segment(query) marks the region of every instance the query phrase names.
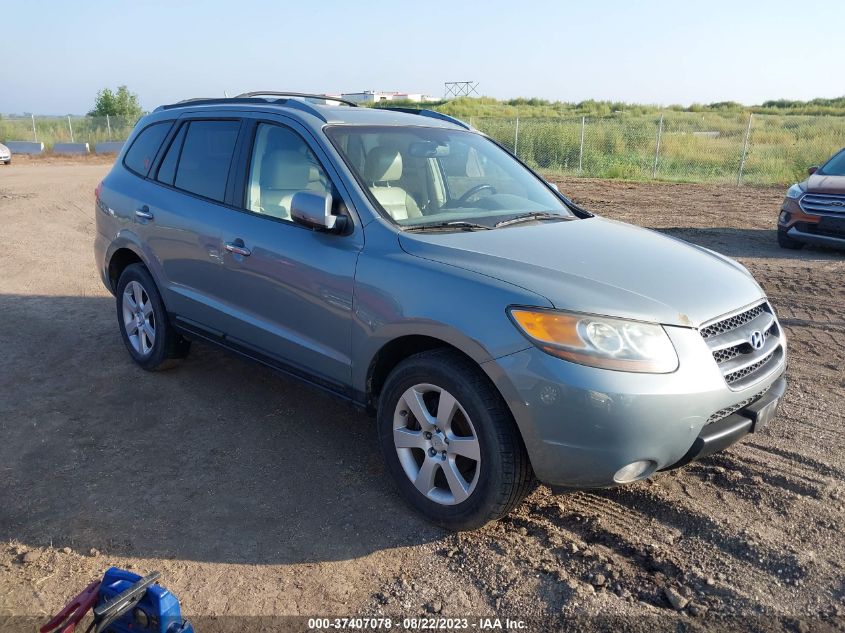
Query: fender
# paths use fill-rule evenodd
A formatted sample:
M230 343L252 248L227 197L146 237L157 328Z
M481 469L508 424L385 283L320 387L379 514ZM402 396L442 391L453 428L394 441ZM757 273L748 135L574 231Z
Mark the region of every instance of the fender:
M360 254L356 270L352 331L352 386L354 394L367 402L369 374L375 358L390 343L407 336L428 337L454 347L482 367L485 362L525 349L531 345L515 327L507 315L507 305L521 304L550 307L548 300L524 288L468 270L411 255L400 248L395 234L370 230L367 226L367 248Z

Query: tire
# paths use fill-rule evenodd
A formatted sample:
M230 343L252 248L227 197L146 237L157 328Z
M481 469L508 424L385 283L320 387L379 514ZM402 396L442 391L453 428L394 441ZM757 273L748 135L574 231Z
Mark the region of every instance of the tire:
M168 369L178 364L178 360L186 357L190 349L190 341L184 338L173 329L154 281L147 269L141 264L132 264L125 269L119 278L116 294L116 308L118 323L122 338L131 357L142 368L149 371Z
M377 420L379 442L387 467L394 479L401 495L414 509L439 526L456 531L471 530L504 516L519 504L536 484L524 444L508 407L499 393L478 366L461 355L449 350L435 350L415 355L401 362L388 377L379 400ZM414 480L420 481L419 489Z
M777 232L777 238L779 246L786 249L797 250L804 248L805 244L788 236L786 231L779 228Z
M9 159L4 161L5 165L10 165L12 161L10 160L12 159Z

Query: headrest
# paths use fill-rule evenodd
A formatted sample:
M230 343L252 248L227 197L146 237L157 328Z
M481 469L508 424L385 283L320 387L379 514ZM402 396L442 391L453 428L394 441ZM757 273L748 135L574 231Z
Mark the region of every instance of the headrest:
M401 178L403 167L401 155L398 150L384 147L375 147L368 152L365 165L364 173L364 177L367 182L382 182L399 180Z
M269 189L288 190L305 190L308 186L311 173L311 164L302 153L292 150L279 150L266 155L263 159L261 170L261 186Z

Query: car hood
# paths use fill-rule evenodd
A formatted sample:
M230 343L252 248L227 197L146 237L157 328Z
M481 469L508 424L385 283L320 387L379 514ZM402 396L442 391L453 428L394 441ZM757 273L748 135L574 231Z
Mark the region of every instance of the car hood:
M409 254L469 270L520 286L545 297L558 309L629 318L671 325L698 327L703 322L749 304L764 296L762 289L741 265L714 252L653 231L594 216L590 219L526 224L493 230L451 233L401 233L399 239L401 247Z
M816 173L810 176L804 184L805 191L812 193L819 193L840 194L845 193L845 176L825 175Z

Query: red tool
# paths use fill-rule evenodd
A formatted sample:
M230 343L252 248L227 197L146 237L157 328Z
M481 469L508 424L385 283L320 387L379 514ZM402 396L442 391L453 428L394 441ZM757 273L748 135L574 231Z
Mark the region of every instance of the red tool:
M101 580L95 580L90 584L76 597L72 600L46 624L40 628L40 633L73 633L79 623L85 616L88 611L93 608L97 601Z

